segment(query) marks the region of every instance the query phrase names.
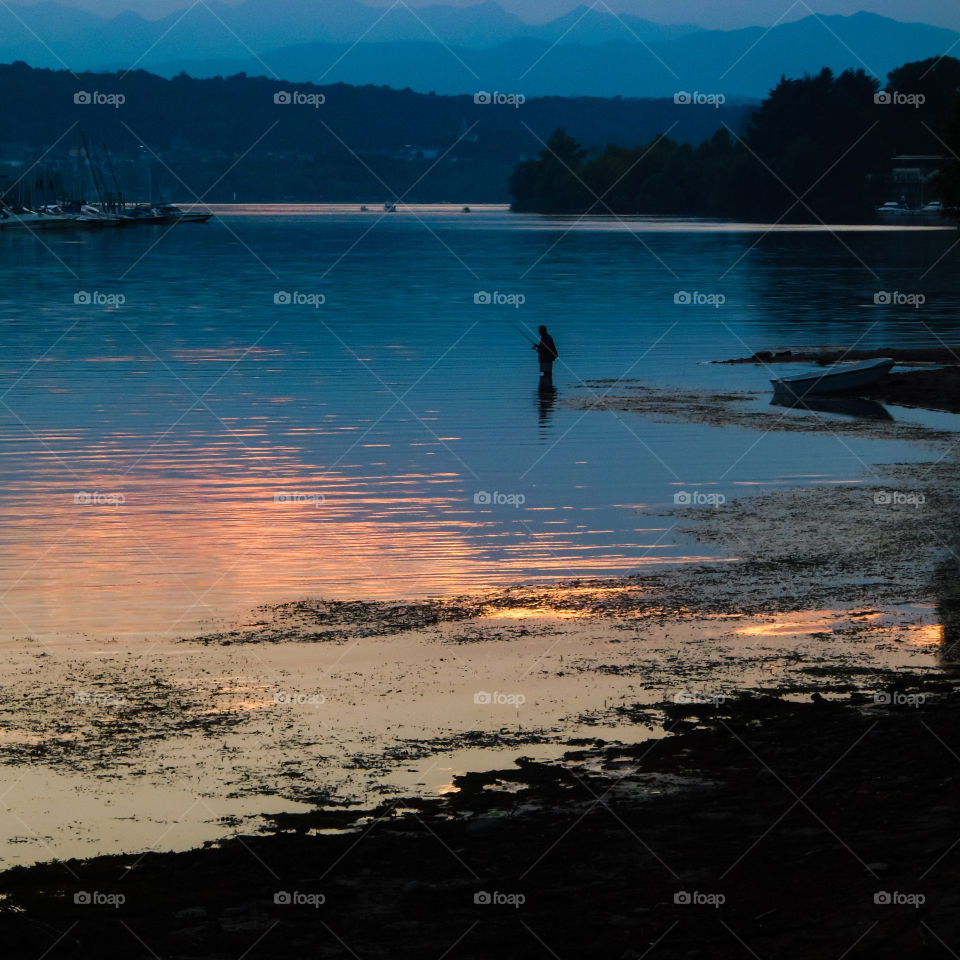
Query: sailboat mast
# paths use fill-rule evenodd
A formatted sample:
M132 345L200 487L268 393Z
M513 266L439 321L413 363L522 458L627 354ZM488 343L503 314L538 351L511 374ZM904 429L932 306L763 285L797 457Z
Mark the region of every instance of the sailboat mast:
M104 196L91 155L88 143L85 134L81 133L81 137L92 179L101 206L101 210L105 209Z
M106 145L102 143L102 148L106 158L111 177L113 182L117 200L115 212L121 213L125 211L125 205L123 195L120 188L119 182L112 163L112 158Z

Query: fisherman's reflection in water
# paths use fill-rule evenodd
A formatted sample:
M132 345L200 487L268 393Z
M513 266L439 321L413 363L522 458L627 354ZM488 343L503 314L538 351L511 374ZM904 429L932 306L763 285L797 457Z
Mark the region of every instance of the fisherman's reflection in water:
M548 428L552 417L557 397L557 390L551 385L549 386L540 386L537 391L538 415L539 424L542 429Z

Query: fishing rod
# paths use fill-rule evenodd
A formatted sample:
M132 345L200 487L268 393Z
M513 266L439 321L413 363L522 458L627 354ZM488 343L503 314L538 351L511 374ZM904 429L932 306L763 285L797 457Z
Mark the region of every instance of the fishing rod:
M514 329L530 343L535 347L538 346L538 342L529 336L518 324L514 323L510 323L510 326Z

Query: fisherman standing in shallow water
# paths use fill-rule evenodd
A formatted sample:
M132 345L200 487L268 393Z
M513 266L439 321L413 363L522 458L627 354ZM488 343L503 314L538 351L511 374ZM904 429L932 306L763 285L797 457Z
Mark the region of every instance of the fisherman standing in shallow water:
M540 371L539 390L553 390L552 371L553 363L558 357L557 348L545 325L540 325L538 329L541 338L539 343L533 345L533 349L537 351Z

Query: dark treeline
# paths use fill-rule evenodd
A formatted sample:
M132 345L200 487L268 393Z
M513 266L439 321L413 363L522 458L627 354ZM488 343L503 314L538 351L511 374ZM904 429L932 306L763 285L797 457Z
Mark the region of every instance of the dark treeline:
M834 75L829 69L798 79L784 79L751 114L742 132L726 126L698 145L658 135L642 146L608 145L603 151L589 151L564 129L557 129L538 158L519 163L510 180L515 210L554 213L662 214L800 221L822 219L828 222L870 220L877 204L898 199L908 188L893 179L893 157L907 154L945 157L942 173L930 182L925 201L940 197L955 213L960 204L960 164L950 158L960 147L960 61L947 57L906 64L890 73L886 87L860 70Z
M156 153L176 175L160 170L167 189L188 200L175 178L179 177L211 201L245 200L352 201L401 192L426 173L407 200L433 201L462 198L467 201L507 200L509 174L518 161L537 154L552 131L561 124L586 143L641 143L678 120L681 136L699 142L725 123L740 130L751 106L732 104L719 111L706 106L679 112L671 100L536 97L519 106L475 103L473 96L439 96L373 86L291 84L262 77L237 76L197 79L182 74L169 80L146 72L83 74L35 68L18 62L0 66L0 98L4 120L0 134L0 161L32 163L42 152L46 162L61 164L66 180L83 130L92 143L108 145L131 195L149 181L142 162ZM324 99L321 106L275 102L275 95L283 92ZM80 92L123 99L121 105L74 102Z

